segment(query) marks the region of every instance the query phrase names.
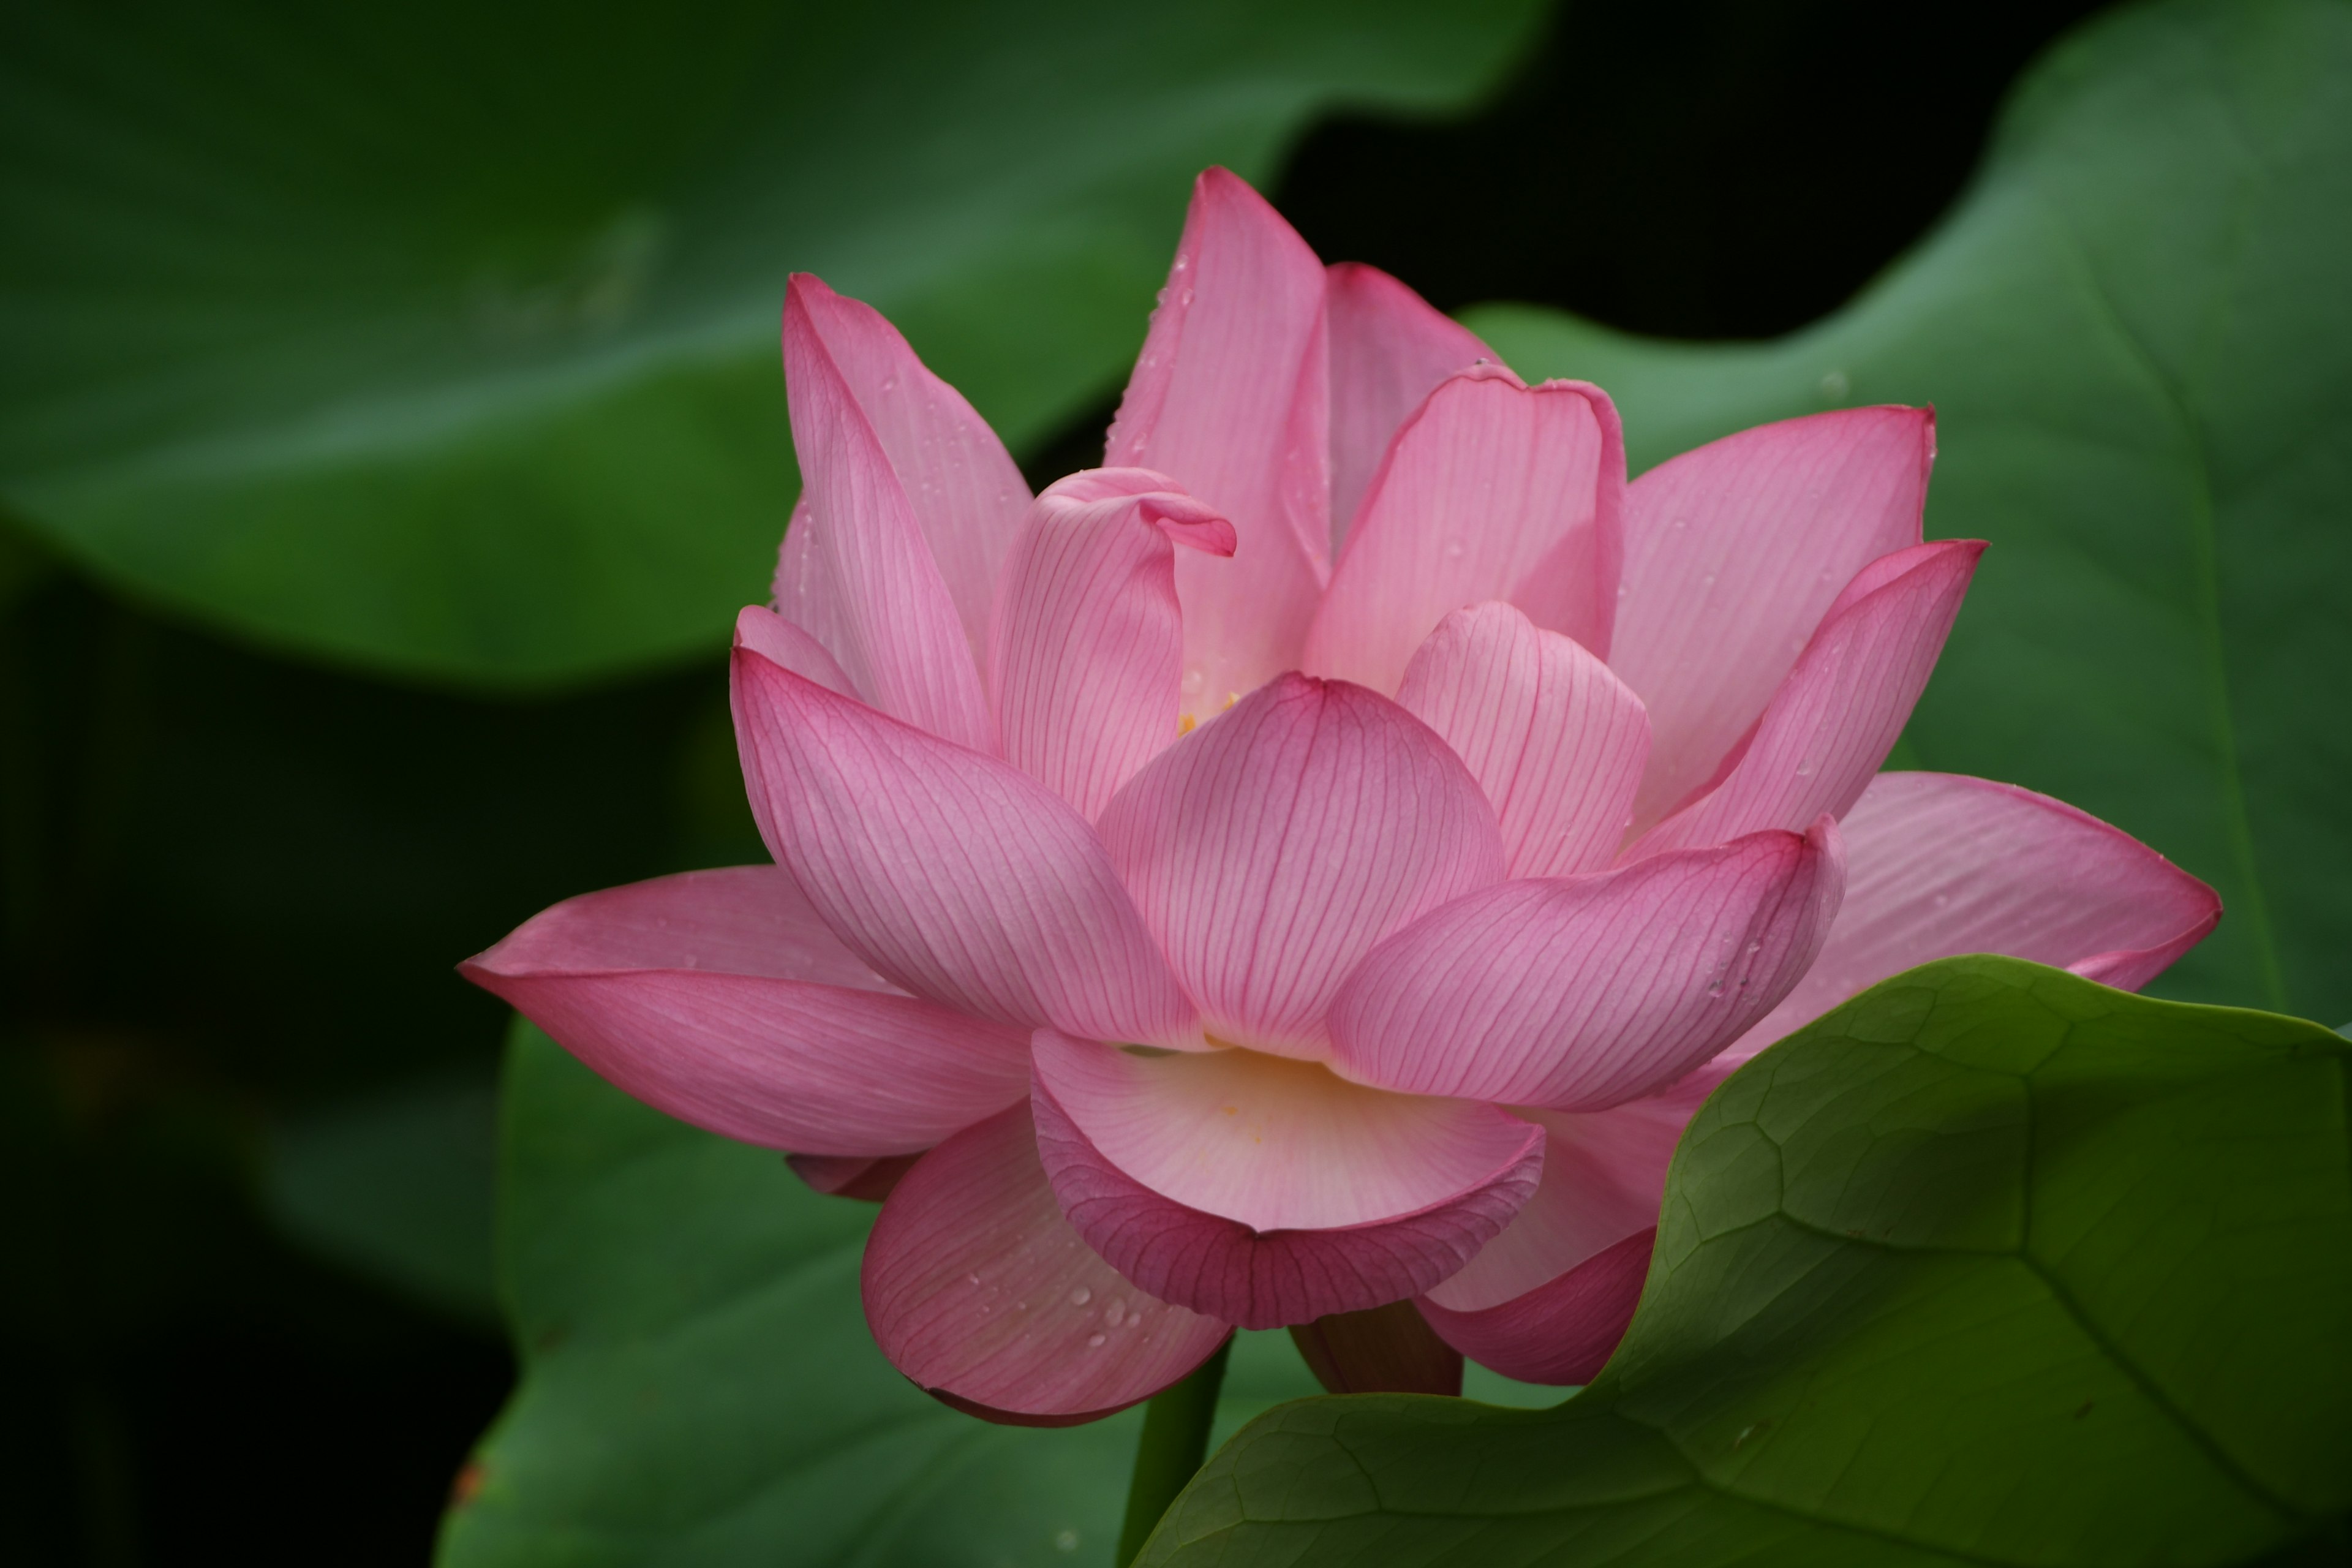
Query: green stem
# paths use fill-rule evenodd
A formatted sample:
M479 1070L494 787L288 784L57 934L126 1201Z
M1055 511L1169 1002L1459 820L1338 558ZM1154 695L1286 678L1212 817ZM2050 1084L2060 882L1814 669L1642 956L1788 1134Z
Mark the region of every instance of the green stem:
M1132 1564L1165 1510L1202 1464L1231 1348L1230 1339L1189 1376L1153 1397L1148 1406L1117 1558L1119 1568Z

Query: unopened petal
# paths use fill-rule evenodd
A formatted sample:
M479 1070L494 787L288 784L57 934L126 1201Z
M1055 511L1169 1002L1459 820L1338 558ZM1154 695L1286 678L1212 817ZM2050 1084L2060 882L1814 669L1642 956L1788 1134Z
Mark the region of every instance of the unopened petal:
M1231 561L1188 553L1177 561L1177 585L1183 616L1185 712L1204 721L1226 700L1298 664L1299 646L1322 586L1328 527L1327 384L1323 267L1288 225L1247 184L1224 169L1210 169L1197 181L1180 247L1108 441L1107 465L1163 472L1233 522L1239 542Z
M1057 792L1090 821L1097 817L1121 784L1177 737L1183 637L1175 584L1176 544L1229 557L1236 545L1232 524L1164 476L1142 469L1102 469L1074 476L1051 487L1035 501L1009 565L995 630L993 696L1004 757Z

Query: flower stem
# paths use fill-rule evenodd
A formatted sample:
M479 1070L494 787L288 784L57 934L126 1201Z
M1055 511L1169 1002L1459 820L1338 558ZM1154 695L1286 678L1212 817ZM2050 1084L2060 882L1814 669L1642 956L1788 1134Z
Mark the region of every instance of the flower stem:
M1162 1515L1203 1461L1232 1342L1230 1339L1190 1375L1154 1396L1148 1405L1117 1557L1120 1568L1132 1563Z

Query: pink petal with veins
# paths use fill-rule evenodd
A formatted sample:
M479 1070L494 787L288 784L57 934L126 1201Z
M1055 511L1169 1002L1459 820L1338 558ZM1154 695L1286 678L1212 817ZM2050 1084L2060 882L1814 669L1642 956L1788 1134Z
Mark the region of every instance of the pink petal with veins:
M1482 361L1498 363L1483 341L1423 301L1412 289L1386 273L1359 263L1339 263L1327 268L1330 391L1331 557L1338 560L1364 496L1397 430L1442 382Z
M1604 395L1582 384L1551 383L1529 389L1499 364L1459 374L1441 385L1399 430L1370 490L1306 641L1302 668L1393 693L1412 654L1447 613L1468 605L1516 597L1528 585L1531 617L1605 654L1613 597L1624 460L1615 410Z
M1037 1083L1101 1155L1126 1174L1180 1204L1262 1230L1343 1228L1419 1213L1493 1181L1541 1142L1531 1125L1488 1104L1390 1093L1340 1079L1320 1065L1241 1049L1140 1058L1114 1047L1045 1030L1034 1037Z
M1049 1024L1089 1036L1171 1045L1199 1044L1195 1017L1090 828L1065 801L1016 768L923 732L830 692L739 645L732 672L738 743L761 836L843 943L896 985L961 1012L1027 1029Z
M965 632L971 652L984 675L994 595L1030 500L1028 488L1001 441L961 394L925 367L896 329L870 305L836 294L814 276L802 274L789 287L848 394L863 414L900 485Z
M1384 1305L1424 1291L1458 1269L1507 1223L1538 1184L1542 1155L1540 1131L1532 1128L1525 1153L1487 1180L1418 1213L1343 1228L1257 1231L1245 1224L1191 1208L1129 1177L1098 1151L1042 1086L1032 1100L1041 1158L1063 1210L1087 1243L1124 1276L1160 1298L1248 1328L1271 1328Z
M1496 811L1509 874L1517 878L1565 876L1603 868L1613 859L1628 825L1650 746L1646 714L1639 700L1595 657L1568 637L1535 627L1515 606L1493 602L1451 614L1414 655L1398 695L1399 703L1429 724L1464 761Z
M1230 557L1236 544L1232 523L1185 494L1168 477L1140 469L1096 469L1061 479L1039 497L1011 561L996 624L994 701L1005 757L1055 790L1091 821L1121 784L1177 736L1183 637L1175 586L1175 545Z
M919 1149L1024 1097L1029 1072L1025 1035L896 993L831 935L787 873L773 867L687 873L582 896L551 907L460 968L468 979L500 995L607 1080L668 1114L741 1142L818 1154L888 1154Z
M1715 844L1769 828L1793 829L1822 814L1841 816L1857 800L1896 741L1928 679L1985 547L1979 541L1921 544L1866 566L1836 602L1717 784L1654 827L1626 852L1628 860L1670 849Z
M1350 1078L1400 1091L1592 1111L1640 1097L1684 1075L1738 1037L1786 996L1818 954L1839 905L1844 862L1834 822L1824 816L1803 836L1775 831L1581 878L1507 881L1448 904L1373 949L1339 993L1328 1015L1335 1068Z
M1239 542L1231 562L1190 553L1177 562L1176 582L1183 616L1185 712L1207 720L1227 700L1297 665L1297 651L1322 587L1328 525L1327 374L1323 267L1288 225L1243 181L1223 169L1211 169L1198 179L1180 247L1108 438L1106 466L1161 471L1233 523Z
M1326 1054L1323 1012L1341 980L1373 943L1437 904L1502 878L1502 848L1492 809L1464 766L1435 733L1400 707L1360 687L1289 674L1254 692L1232 710L1163 752L1130 780L1101 817L1102 842L1212 1035L1227 1043L1310 1058ZM1134 1037L1073 1029L1103 1039Z
M1066 1425L1104 1415L1144 1399L1187 1375L1230 1335L1229 1325L1153 1298L1114 1271L1070 1226L1045 1177L1028 1109L1018 1105L951 1138L922 1158L889 1194L866 1243L861 1288L867 1320L885 1355L910 1380L976 1415L1020 1425Z
M797 514L802 551L786 552L796 581L782 587L828 602L830 610L811 635L837 637L826 645L856 689L881 710L941 737L982 750L993 750L993 727L971 641L906 488L821 322L837 301L817 280L801 274L787 291L782 344L793 437L804 484L805 510ZM787 616L796 607L779 597Z
M1635 479L1626 495L1624 569L1610 663L1649 707L1655 748L1637 815L1642 825L1655 821L1716 773L1720 762L1761 713L1840 591L1871 561L1917 543L1934 442L1932 410L1872 406L1819 415L1748 429L1671 459Z

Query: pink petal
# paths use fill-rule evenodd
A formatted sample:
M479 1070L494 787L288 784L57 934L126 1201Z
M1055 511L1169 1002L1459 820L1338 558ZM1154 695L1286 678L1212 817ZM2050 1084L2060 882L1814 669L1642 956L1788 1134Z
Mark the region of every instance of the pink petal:
M1539 1131L1488 1104L1387 1093L1340 1079L1321 1065L1242 1049L1139 1057L1111 1046L1045 1030L1034 1038L1037 1088L1107 1162L1162 1196L1259 1231L1343 1228L1420 1213L1491 1184L1541 1149Z
M1321 588L1328 525L1327 391L1323 268L1288 225L1236 175L1214 167L1199 177L1175 260L1108 439L1107 466L1145 468L1172 476L1185 489L1233 521L1239 542L1231 563L1189 553L1177 561L1176 582L1184 617L1184 710L1198 721L1298 661L1297 651Z
M810 633L780 614L755 606L747 606L739 612L735 641L786 669L842 696L863 700L825 646Z
M1631 859L1671 848L1716 844L1768 828L1794 829L1823 814L1841 817L1861 795L1895 742L1932 671L1985 546L1979 542L1958 541L1918 545L1865 567L1830 611L1719 784L1646 834L1627 854Z
M1623 479L1622 439L1614 409L1604 395L1581 384L1550 383L1530 390L1502 366L1489 364L1457 375L1440 386L1398 432L1374 480L1306 641L1303 668L1393 693L1413 652L1448 612L1483 601L1513 598L1528 586L1534 619L1605 653L1614 578L1601 580L1604 555L1613 564Z
M1420 1305L1424 1317L1445 1342L1492 1371L1526 1383L1581 1386L1599 1373L1622 1340L1638 1303L1656 1237L1653 1228L1624 1239L1536 1290L1499 1305L1471 1312L1456 1312L1425 1299Z
M1727 1046L1780 1001L1814 961L1838 908L1844 864L1834 822L1825 816L1805 834L1757 834L1719 848L1688 851L1583 878L1509 881L1450 903L1373 950L1333 1001L1328 1022L1336 1068L1352 1079L1402 1091L1593 1111L1636 1098L1683 1075Z
M1628 824L1650 746L1647 716L1640 701L1594 655L1564 636L1537 628L1514 605L1492 602L1449 615L1412 658L1399 693L1399 703L1432 726L1466 764L1497 813L1509 875L1521 878L1564 876L1602 868L1613 859Z
M1334 1314L1289 1328L1292 1340L1319 1384L1333 1394L1397 1392L1460 1396L1463 1384L1463 1355L1438 1337L1412 1301L1402 1301L1365 1311Z
M1000 440L961 394L926 368L896 329L871 306L836 294L812 275L793 279L787 298L796 299L845 388L866 420L908 500L961 620L974 661L986 658L994 595L1030 500L1026 484Z
M836 299L814 279L799 274L788 289L782 331L788 400L807 507L787 533L786 563L794 581L780 584L779 606L791 617L804 597L830 601L829 616L813 633L835 632L827 646L850 680L881 710L947 739L983 750L993 749L992 726L971 641L908 492L824 327L839 325ZM939 480L937 473L910 475L919 482Z
M1935 441L1931 410L1875 406L1829 413L1748 429L1676 458L1644 474L1630 487L1626 503L1623 583L1610 658L1613 668L1648 704L1655 748L1636 816L1654 822L1717 773L1718 763L1759 717L1841 589L1871 561L1916 543Z
M1176 1383L1215 1351L1230 1333L1229 1325L1151 1298L1123 1279L1085 1244L1064 1217L1045 1176L1028 1109L1018 1105L951 1138L925 1156L891 1193L869 1237L861 1274L866 1314L882 1352L911 1381L975 1412L1023 1424L1058 1425L1109 1414Z
M1086 1242L1125 1276L1159 1297L1248 1328L1272 1328L1380 1306L1421 1293L1455 1271L1508 1223L1540 1178L1541 1137L1533 1128L1524 1155L1488 1180L1423 1212L1345 1228L1258 1231L1243 1223L1191 1208L1134 1180L1102 1154L1045 1091L1032 1099L1042 1161L1062 1207Z
M1028 1068L1024 1034L893 993L824 930L788 874L772 867L682 874L586 895L551 907L460 970L511 1004L592 1068L636 1098L686 1121L746 1142L820 1154L887 1154L920 1149L1024 1096Z
M1112 801L1099 825L1112 860L1212 1033L1223 1042L1310 1058L1327 1054L1322 1016L1338 984L1375 942L1431 908L1502 877L1502 849L1492 810L1462 763L1433 732L1402 709L1360 687L1287 674L1152 759ZM1074 1029L1099 1039L1137 1037Z
M1195 1017L1091 830L1063 800L1017 769L898 722L793 674L740 645L732 667L737 733L751 804L764 839L843 943L893 984L963 1013L1027 1028L1050 1024L1095 1037L1198 1045Z
M1405 284L1379 269L1359 263L1340 263L1327 268L1330 394L1331 554L1337 558L1370 482L1397 429L1449 375L1495 356L1478 337L1430 306Z
M1168 477L1140 469L1097 469L1063 479L1040 496L1012 558L998 613L994 658L996 714L1005 758L1052 787L1091 821L1132 773L1177 737L1182 651L1173 543L1229 557L1236 545L1231 522L1182 492Z
M1433 1288L1424 1299L1454 1312L1474 1312L1500 1305L1549 1283L1625 1240L1655 1228L1673 1152L1698 1101L1676 1096L1639 1099L1600 1112L1522 1111L1547 1131L1546 1168L1538 1191L1506 1229L1457 1275Z
M1878 775L1841 824L1850 856L1846 898L1818 961L1779 1006L1727 1052L1725 1070L1876 982L1934 959L1970 952L1993 952L2064 968L2121 989L2139 989L2211 931L2221 916L2215 890L2120 831L2057 800L2011 785L1948 773L1899 773Z

